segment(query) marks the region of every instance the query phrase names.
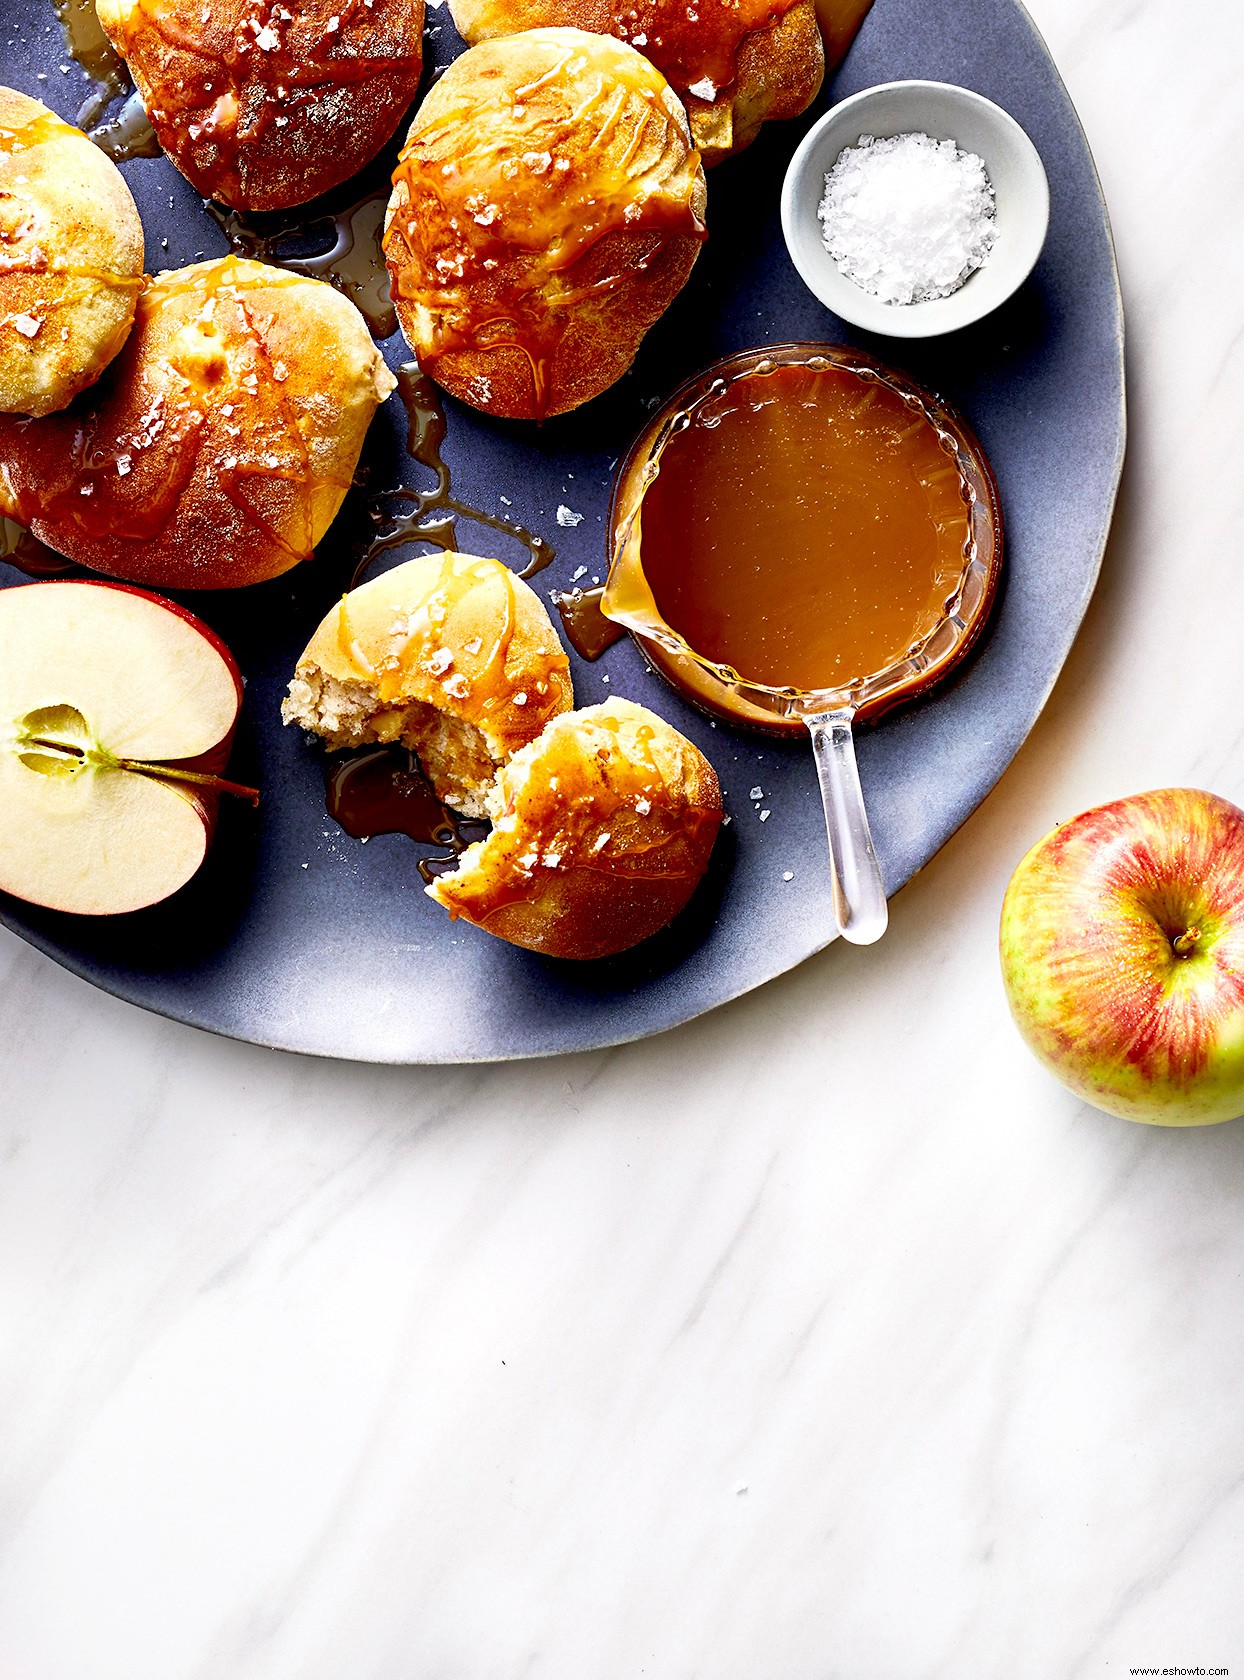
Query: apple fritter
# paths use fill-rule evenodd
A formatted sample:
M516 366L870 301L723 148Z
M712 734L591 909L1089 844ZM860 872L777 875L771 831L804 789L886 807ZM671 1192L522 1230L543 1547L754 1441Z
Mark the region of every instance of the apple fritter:
M794 117L807 108L819 90L824 72L824 51L812 0L569 0L449 0L458 31L472 44L542 27L576 27L617 38L640 50L661 72L686 106L695 143L708 167L749 145L766 120Z
M423 0L265 0L96 0L101 24L128 66L163 149L200 193L240 209L268 210L307 202L356 173L378 153L397 127L417 91L422 68Z
M464 851L456 871L441 875L426 888L428 895L458 916L509 942L555 957L590 961L628 949L661 929L685 906L705 872L722 819L720 791L714 769L694 745L660 717L627 699L615 699L558 717L501 769L487 804L495 826L487 838Z
M703 241L706 192L701 161L691 142L685 112L659 72L634 49L611 38L574 29L542 29L480 44L458 58L429 93L412 124L395 173L385 243L398 319L424 371L452 394L491 415L536 419L573 409L612 385L629 367L644 335L684 285Z
M181 589L238 587L272 578L308 557L332 521L350 484L374 409L396 385L354 305L329 285L245 259L230 257L159 275L142 294L130 339L105 376L72 412L21 423L0 415L0 507L58 552L83 565L134 582Z
M126 342L143 282L144 235L134 201L118 170L86 137L39 102L13 90L0 87L0 412L39 416L60 410L100 375Z

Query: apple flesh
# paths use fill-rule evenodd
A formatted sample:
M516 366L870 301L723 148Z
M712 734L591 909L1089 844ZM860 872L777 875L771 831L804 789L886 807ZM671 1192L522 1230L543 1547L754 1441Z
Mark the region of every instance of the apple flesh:
M241 675L226 646L199 619L159 597L121 585L77 580L33 583L0 590L0 889L44 907L85 914L116 914L156 903L182 887L202 864L213 835L221 792L254 793L222 779L243 694Z
M1211 793L1170 788L1126 798L1085 812L1046 835L1022 860L1007 889L1001 920L1001 959L1008 1002L1021 1033L1038 1058L1076 1094L1103 1110L1133 1120L1178 1127L1214 1124L1244 1115L1244 811Z

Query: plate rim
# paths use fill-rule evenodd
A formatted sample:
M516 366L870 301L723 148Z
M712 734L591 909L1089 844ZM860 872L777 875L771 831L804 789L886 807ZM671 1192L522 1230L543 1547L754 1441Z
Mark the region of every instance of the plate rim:
M418 1067L503 1065L511 1062L546 1060L613 1049L667 1034L721 1008L787 974L837 942L834 933L800 955L746 981L700 1010L663 1024L612 1033L569 1048L538 1046L487 1054L454 1053L386 1056L284 1042L268 1034L237 1031L215 1022L199 1020L153 1001L139 1001L28 927L15 923L0 895L0 925L77 979L133 1008L230 1041L295 1055L368 1066ZM1097 585L1114 522L1128 441L1126 374L1126 321L1113 227L1098 168L1086 130L1057 63L1024 0L1008 0L1026 24L1046 60L1080 140L1104 228L1114 306L1114 339L1112 365L1117 380L1116 452L1109 468L1109 485L1100 532L1064 653L1048 680L1012 754L984 786L976 802L945 835L930 858L897 881L886 898L893 898L948 844L999 783L1042 716L1078 638Z

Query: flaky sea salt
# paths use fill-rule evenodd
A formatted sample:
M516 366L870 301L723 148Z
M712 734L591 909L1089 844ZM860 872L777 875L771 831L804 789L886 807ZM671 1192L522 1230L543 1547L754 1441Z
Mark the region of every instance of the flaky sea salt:
M824 244L842 273L867 292L890 304L903 305L951 295L986 261L997 237L994 190L980 156L960 150L953 140L937 140L922 132L879 139L867 134L841 153L826 178L826 190L818 210Z

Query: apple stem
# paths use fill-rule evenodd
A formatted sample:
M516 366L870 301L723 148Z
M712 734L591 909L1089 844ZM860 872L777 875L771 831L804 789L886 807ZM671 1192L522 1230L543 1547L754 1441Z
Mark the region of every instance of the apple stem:
M1200 937L1200 927L1194 927L1187 930L1173 941L1173 949L1180 957L1189 955L1195 950Z
M242 798L257 807L261 797L260 790L236 783L211 774L180 769L163 764L121 759L117 761L120 768L153 776L159 779L168 779L187 782L214 791Z
M209 790L242 798L257 807L261 797L260 790L208 773L192 771L163 764L117 758L101 750L90 751L68 743L29 737L23 744L27 747L55 756L83 761L93 761L105 767L118 768L163 779L187 782Z

